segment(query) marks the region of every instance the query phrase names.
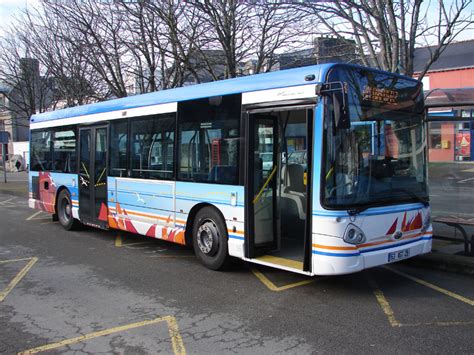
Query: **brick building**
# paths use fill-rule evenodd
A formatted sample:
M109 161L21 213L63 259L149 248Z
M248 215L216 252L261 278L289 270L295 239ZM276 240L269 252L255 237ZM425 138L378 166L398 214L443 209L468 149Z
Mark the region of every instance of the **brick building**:
M474 117L474 106L466 105L431 109L429 113L430 118L428 144L429 142L429 161L434 162L465 161L474 161L474 142L471 146L471 138L474 134L474 125L472 121ZM440 96L445 95L447 99L455 93L460 94L463 90L440 90L444 89L453 89L474 88L474 40L451 43L433 65L423 79L424 89L427 94ZM414 61L415 77L419 74L430 55L432 47L424 47L416 49Z

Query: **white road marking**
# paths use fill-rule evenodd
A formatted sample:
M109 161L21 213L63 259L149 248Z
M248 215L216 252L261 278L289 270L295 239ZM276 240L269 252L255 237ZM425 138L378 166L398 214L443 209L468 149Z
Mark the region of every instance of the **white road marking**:
M471 180L474 180L474 177L470 178L458 181L457 183L459 184L460 183L464 183Z
M36 212L32 215L25 220L27 221L31 220L33 219L37 216L43 212L44 211L38 211Z

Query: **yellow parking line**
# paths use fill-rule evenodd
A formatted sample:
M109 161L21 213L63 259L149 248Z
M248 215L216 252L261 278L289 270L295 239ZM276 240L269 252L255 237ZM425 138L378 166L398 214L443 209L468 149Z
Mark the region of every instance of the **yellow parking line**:
M1 264L16 262L21 261L31 260L32 258L30 257L28 258L13 259L9 260L1 260L0 263Z
M115 240L115 247L132 247L133 250L133 246L148 244L152 241L136 242L128 243L124 243L122 236L123 235L119 233L116 237Z
M425 326L459 326L470 325L474 325L474 321L454 321L450 322L450 321L443 322L439 321L441 322L436 322L416 323L403 323L398 325L401 327L406 327Z
M193 255L157 255L153 256L148 256L148 258L195 258L195 256Z
M121 234L119 234L116 236L115 243L115 247L121 247L122 245L122 239Z
M260 281L270 290L275 292L279 292L293 288L306 285L314 282L315 280L314 279L310 280L306 280L294 283L293 283L278 287L265 276L264 274L257 270L252 268L251 270L252 272L257 278Z
M471 306L474 306L474 300L472 300L466 297L464 297L453 292L435 285L423 280L407 274L401 271L399 271L389 267L384 267L388 270L403 277L407 278L415 282L432 289L453 298L465 303Z
M0 302L2 302L12 290L21 280L26 274L34 265L38 260L37 256L36 257L30 258L30 262L20 271L8 285L1 293L0 291ZM21 259L17 259L9 262L18 261Z
M18 355L33 354L66 346L104 336L119 332L154 324L165 321L167 323L169 332L171 339L174 355L185 355L186 351L181 337L176 319L171 316L165 316L154 319L111 328L87 334L81 336L34 348L18 353Z
M392 327L400 327L401 325L396 319L393 310L385 296L375 281L375 280L370 277L368 279L369 284L372 289L375 296L380 306L387 317L389 322Z
M165 316L168 325L169 333L171 338L173 349L174 354L177 355L186 355L186 352L182 338L180 334L178 325L175 317L167 316L166 318Z
M146 249L147 247L136 248L135 246L139 245L150 244L150 241L145 241L147 242L134 242L121 245L130 249Z

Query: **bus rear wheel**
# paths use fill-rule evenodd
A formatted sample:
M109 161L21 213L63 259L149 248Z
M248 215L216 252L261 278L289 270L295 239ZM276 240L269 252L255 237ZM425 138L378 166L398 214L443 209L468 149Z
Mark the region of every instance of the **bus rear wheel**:
M228 236L225 222L219 213L213 207L203 207L196 215L193 226L193 235L192 235L194 251L199 260L208 268L212 270L223 270L229 265L230 259L228 252Z
M73 217L72 212L72 201L69 192L66 190L62 190L58 197L58 202L57 213L60 224L67 230L73 230L78 228L79 222Z

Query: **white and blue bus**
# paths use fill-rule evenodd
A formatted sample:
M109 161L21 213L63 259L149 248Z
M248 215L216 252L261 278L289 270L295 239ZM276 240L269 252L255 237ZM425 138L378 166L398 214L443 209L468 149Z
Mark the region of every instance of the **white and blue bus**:
M31 119L29 206L51 213L68 231L81 223L103 229L117 229L194 247L195 254L204 265L215 270L224 268L232 257L255 263L309 275L347 274L431 251L432 237L427 187L426 137L422 83L407 77L353 65L325 64L274 72L167 90L34 115Z

